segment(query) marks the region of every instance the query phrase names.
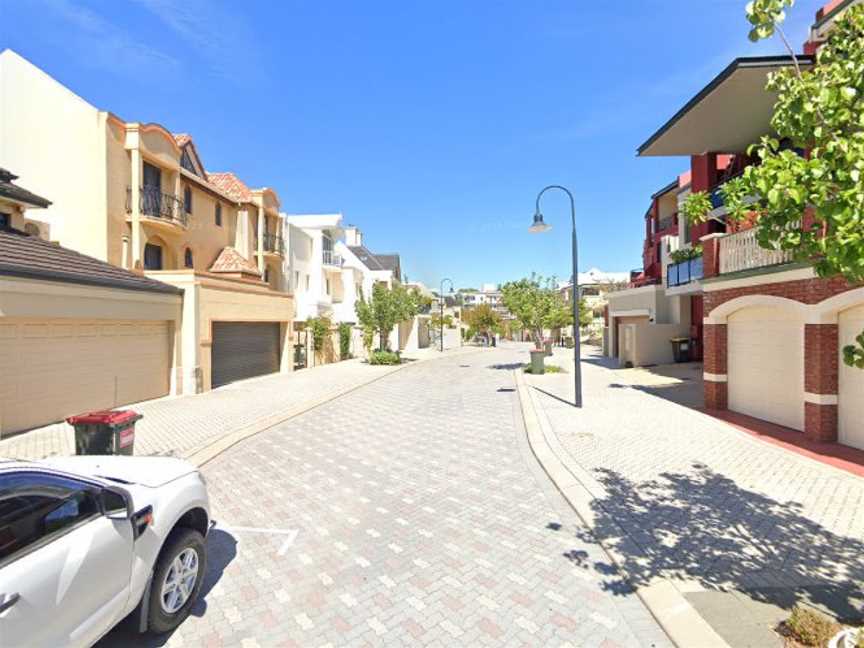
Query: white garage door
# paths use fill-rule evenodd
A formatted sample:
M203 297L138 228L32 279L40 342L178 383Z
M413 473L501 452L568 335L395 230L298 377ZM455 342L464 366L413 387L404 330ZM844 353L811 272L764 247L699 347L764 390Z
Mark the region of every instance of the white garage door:
M6 320L0 322L0 431L3 435L60 420L71 415L91 410L109 408L166 395L169 391L170 355L169 327L167 322L57 320Z
M769 307L746 308L731 315L728 320L728 409L798 430L803 430L804 424L804 325L793 311Z
M864 370L846 366L841 357L839 365L838 422L838 439L840 443L855 447L864 450ZM840 351L846 345L855 343L855 339L864 329L864 305L841 313L839 317L839 335Z

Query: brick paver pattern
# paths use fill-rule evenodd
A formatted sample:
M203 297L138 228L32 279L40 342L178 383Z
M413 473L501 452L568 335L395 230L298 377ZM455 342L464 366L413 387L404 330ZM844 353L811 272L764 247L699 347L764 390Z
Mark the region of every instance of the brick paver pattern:
M603 591L601 575L615 572L606 554L590 538L537 465L528 448L511 370L490 367L515 361L519 356L511 350L499 350L414 365L238 444L205 466L217 525L209 537L210 563L202 602L166 644L172 646L559 646L564 647L669 646L669 640L632 591ZM116 630L103 642L105 646L139 641ZM297 530L293 544L283 532Z
M577 476L595 497L596 533L627 556L626 570L640 583L659 576L694 582L703 587L742 590L759 588L836 587L860 594L864 576L864 480L755 439L699 411L688 409L662 397L662 388L649 393L627 383L627 370L615 370L591 348L583 352L584 407L577 418L565 401L573 398L572 376L553 375L529 377L533 400L568 454L567 461L581 469ZM566 365L570 362L560 349L554 363ZM609 578L606 587L614 587L614 578Z

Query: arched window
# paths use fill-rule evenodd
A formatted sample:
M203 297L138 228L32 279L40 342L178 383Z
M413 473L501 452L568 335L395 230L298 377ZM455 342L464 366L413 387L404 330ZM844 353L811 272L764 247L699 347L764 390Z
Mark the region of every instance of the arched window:
M184 259L184 264L186 268L194 268L193 257L192 249L187 247L185 250Z

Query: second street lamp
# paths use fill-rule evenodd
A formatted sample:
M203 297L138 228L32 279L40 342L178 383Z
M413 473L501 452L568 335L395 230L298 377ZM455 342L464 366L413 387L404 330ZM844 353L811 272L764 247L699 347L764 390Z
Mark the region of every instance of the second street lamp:
M535 211L532 224L529 228L530 233L541 233L550 230L551 226L545 223L540 208L540 200L544 193L551 189L555 189L565 192L570 199L572 228L572 277L573 289L572 293L573 311L574 357L574 405L578 408L582 407L581 363L579 317L578 254L575 215L575 203L572 193L564 187L559 185L550 185L541 190L537 197Z
M450 292L453 293L453 284L452 280L448 278L443 278L440 283L439 297L440 317L440 339L439 343L441 352L444 352L444 321L443 317L444 309L444 283L449 281L450 287Z

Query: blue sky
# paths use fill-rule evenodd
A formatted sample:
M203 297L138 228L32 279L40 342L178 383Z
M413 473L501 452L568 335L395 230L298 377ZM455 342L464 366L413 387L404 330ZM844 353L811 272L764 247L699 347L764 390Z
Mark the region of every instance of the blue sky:
M624 271L641 266L642 220L650 195L688 167L688 159L636 159L635 148L735 57L782 52L779 41L750 45L742 0L624 0L616 3L435 0L426 2L219 2L204 0L75 1L71 0L0 0L0 48L11 47L92 103L131 121L156 121L176 132L191 132L209 171L232 170L254 186L269 185L279 192L285 212L339 212L362 229L373 252L400 252L407 277L434 285L445 275L462 287L513 279L533 272L569 276L569 207L562 196L547 194L543 210L554 231L541 236L527 234L537 191L550 182L568 185L577 196L581 270ZM798 0L786 28L794 43L801 45L820 1Z

